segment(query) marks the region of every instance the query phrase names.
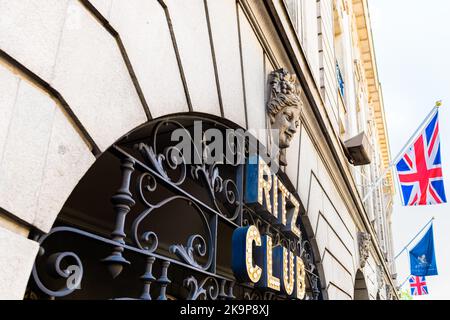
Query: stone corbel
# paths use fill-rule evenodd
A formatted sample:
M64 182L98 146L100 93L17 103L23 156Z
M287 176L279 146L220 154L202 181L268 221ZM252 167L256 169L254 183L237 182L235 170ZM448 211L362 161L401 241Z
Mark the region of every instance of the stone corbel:
M363 232L359 232L358 235L359 251L359 255L360 267L362 270L365 266L370 253L371 236L369 233Z

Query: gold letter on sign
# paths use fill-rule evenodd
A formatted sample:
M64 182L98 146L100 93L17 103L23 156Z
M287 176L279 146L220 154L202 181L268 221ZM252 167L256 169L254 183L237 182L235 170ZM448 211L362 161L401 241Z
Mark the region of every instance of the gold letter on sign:
M292 295L294 288L294 254L287 249L283 247L282 249L283 251L283 286L285 291L288 296Z
M296 259L296 298L301 300L304 299L305 295L305 267L303 262L301 258L297 256Z
M281 208L281 215L279 221L283 226L286 226L287 221L286 216L286 199L289 199L290 195L290 193L284 185L279 180L278 187L279 192L280 190L280 194L279 198L281 202L280 204Z
M286 227L287 231L292 233L293 234L298 237L301 237L301 233L299 228L297 227L296 223L298 216L300 204L299 203L293 194L290 194L290 195L289 199L292 204L294 207L289 210L288 215L288 223Z
M280 182L279 182L277 177L274 174L273 178L272 193L272 214L276 220L278 217L278 183L282 183Z
M274 250L274 270L275 274L279 275L282 279L281 284L282 284L281 288L288 296L292 296L294 292L295 276L295 270L296 266L294 262L295 262L295 256L293 252L283 246L277 246Z
M247 232L246 241L246 252L245 256L246 262L247 273L251 281L254 283L258 282L260 280L262 273L262 269L258 266L253 264L253 241L256 246L261 246L261 237L258 229L254 226L250 226Z
M257 283L261 279L263 269L256 264L254 264L254 254L253 246L256 246L255 254L265 249L257 247L262 247L262 239L259 230L254 226L249 226L247 227L241 227L234 230L232 237L232 269L236 279L240 282L250 282Z

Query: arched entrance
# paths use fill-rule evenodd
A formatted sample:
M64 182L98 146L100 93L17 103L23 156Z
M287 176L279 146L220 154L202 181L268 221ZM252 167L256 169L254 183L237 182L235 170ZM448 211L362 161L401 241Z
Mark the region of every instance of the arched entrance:
M39 298L82 299L289 299L288 295L271 290L262 289L250 283L237 283L232 268L232 236L236 229L251 225L257 226L261 234L271 235L275 246L283 247L302 259L305 269L303 288L308 299L321 299L320 281L310 244L299 214L295 222L299 226L302 235L299 239L286 232L284 226L271 221L244 201L244 193L249 147L248 139L240 140L238 134L223 142L223 152L229 161L217 161L206 134L211 129L229 138L229 129L237 129L237 126L219 119L190 114L173 116L153 121L129 133L105 152L85 175L66 202L53 228L48 234L35 236L41 247L28 286L28 296ZM180 158L180 140L172 141L173 132L188 138L191 153ZM276 177L298 201L296 191L285 174L280 171ZM293 207L294 199L287 204ZM201 123L201 130L195 123Z
M363 272L359 269L356 274L355 280L354 293L354 300L370 300L368 291L366 283Z

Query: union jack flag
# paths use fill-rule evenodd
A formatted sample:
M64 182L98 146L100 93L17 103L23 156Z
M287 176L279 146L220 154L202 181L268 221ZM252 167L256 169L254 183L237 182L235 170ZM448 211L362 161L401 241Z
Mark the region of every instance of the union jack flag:
M445 192L442 172L439 131L438 111L436 109L436 113L432 116L430 121L427 123L425 128L415 141L396 164L402 201L404 206L430 205L447 203Z
M411 292L411 295L415 296L428 295L428 290L426 282L425 277L415 276L411 276L409 280Z

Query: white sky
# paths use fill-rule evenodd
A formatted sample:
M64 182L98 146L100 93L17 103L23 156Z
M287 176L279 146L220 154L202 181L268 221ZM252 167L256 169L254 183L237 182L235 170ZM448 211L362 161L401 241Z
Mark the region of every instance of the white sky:
M444 104L440 111L440 128L443 171L448 200L450 201L450 52L450 0L369 0L370 10L379 75L382 86L392 157L396 155L431 109L436 101L442 99ZM433 215L436 219L434 223L435 247L439 276L427 278L430 295L421 299L450 299L450 204L437 206L419 207L401 207L398 191L396 194L393 217L393 227L395 254L399 252ZM399 285L409 275L409 257L406 251L396 261ZM421 236L411 245L411 248L420 240ZM403 288L410 290L407 282Z

